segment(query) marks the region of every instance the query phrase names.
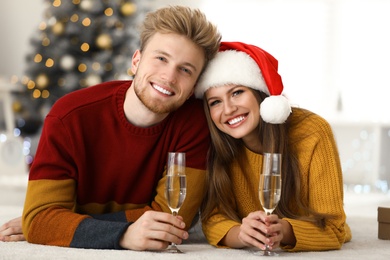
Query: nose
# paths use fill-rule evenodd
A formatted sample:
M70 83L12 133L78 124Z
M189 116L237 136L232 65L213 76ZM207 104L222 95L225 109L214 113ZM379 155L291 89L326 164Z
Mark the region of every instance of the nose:
M177 71L176 67L170 66L166 66L162 74L162 79L170 83L176 83L177 77Z
M227 115L229 115L233 113L237 110L237 106L230 100L226 100L224 103L224 113Z

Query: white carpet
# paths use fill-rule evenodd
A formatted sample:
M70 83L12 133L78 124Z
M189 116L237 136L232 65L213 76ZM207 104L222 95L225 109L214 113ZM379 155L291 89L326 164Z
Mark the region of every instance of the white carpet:
M0 259L80 259L156 259L208 259L212 260L225 259L257 259L261 256L256 256L249 250L216 249L205 243L197 228L191 236L190 240L179 247L186 253L181 255L155 252L138 252L123 250L104 250L76 249L36 245L25 242L14 242L8 243L0 242ZM390 195L380 194L365 194L345 193L345 209L348 217L347 221L352 229L353 238L351 242L345 244L341 250L322 252L312 252L294 253L280 252L278 259L357 259L374 260L390 259L390 240L378 240L378 234L377 211L378 206L390 207ZM24 199L24 188L12 188L0 186L0 224L4 222L20 215L22 211L22 207Z

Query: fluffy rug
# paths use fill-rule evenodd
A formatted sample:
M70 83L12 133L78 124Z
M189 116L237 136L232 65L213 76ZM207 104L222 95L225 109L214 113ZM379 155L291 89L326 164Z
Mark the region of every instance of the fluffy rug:
M9 242L11 243L0 242L0 259L74 259L103 259L105 260L116 259L205 259L216 260L221 259L225 260L230 259L259 259L260 256L254 255L253 251L249 250L217 249L207 244L201 232L200 226L195 226L191 231L191 238L183 244L179 246L186 254L171 254L160 252L137 252L125 250L106 250L74 249L30 244L26 242ZM321 252L313 252L291 253L280 251L278 259L363 259L373 259L377 260L386 259L390 259L390 240L382 240L378 239L378 233L377 210L378 206L386 207L390 207L390 195L371 193L363 194L349 193L345 193L345 209L348 217L347 221L352 229L353 238L351 242L345 244L341 250ZM8 220L20 215L22 211L22 207L24 199L24 190L20 188L14 188L0 187L0 222L1 224Z

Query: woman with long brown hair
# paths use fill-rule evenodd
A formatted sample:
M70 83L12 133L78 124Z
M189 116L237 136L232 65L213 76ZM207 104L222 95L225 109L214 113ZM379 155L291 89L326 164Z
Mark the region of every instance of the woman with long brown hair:
M212 140L208 161L207 189L201 211L203 231L210 245L235 248L254 247L265 249L266 244L271 248L280 247L285 250L292 251L327 250L340 249L343 243L351 239L351 234L343 207L343 186L341 166L336 143L330 125L321 117L307 110L299 108L291 108L287 99L282 95L283 87L282 79L277 71L278 62L274 57L259 47L238 42L222 42L219 53L208 65L195 90L195 96L204 99L204 106ZM280 201L273 214L267 216L261 207L258 196L259 176L264 152L277 152L282 154L282 189Z

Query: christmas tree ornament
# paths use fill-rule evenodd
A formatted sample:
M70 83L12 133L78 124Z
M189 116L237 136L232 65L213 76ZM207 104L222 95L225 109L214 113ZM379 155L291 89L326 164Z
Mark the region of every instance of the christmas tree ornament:
M42 73L43 74L39 74L36 78L35 83L36 81L36 87L40 88L38 89L43 89L47 87L49 83L49 79L47 75Z
M52 32L56 35L58 36L59 35L63 34L65 29L65 27L63 23L61 22L56 22L52 27Z
M12 107L12 111L15 113L20 113L22 111L23 107L21 102L17 100L15 100L14 102L13 100Z
M127 2L123 4L122 5L120 8L121 14L125 16L130 16L134 14L137 10L137 5L133 3Z
M96 74L89 74L85 79L85 84L88 86L92 86L98 84L102 82L102 80L100 76Z
M54 60L52 58L48 58L45 63L45 66L49 68L53 67L54 65Z
M72 55L67 54L63 56L62 56L60 60L60 66L63 70L68 71L72 70L75 66L76 65L76 61L74 57Z
M110 35L106 33L102 33L104 34L100 34L96 39L96 45L101 49L110 49L112 46L112 39Z
M104 6L102 2L103 1L89 0L81 0L80 5L79 3L80 9L82 9L84 11L96 14L103 11Z

